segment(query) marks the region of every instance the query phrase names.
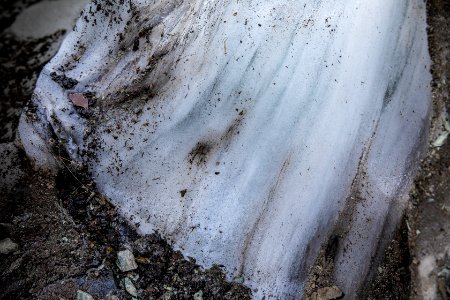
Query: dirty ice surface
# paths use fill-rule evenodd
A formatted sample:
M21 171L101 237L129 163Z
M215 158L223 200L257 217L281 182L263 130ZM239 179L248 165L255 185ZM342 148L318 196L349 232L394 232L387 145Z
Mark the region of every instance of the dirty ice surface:
M216 264L224 265L230 278L242 276L253 289L255 298L300 298L309 268L331 236L339 241L334 255L336 284L350 297L355 294L367 275L374 252L392 230L405 202L405 195L426 136L430 98L429 60L426 37L425 6L422 0L336 1L277 0L229 1L170 1L131 0L123 3L95 1L85 9L74 30L65 40L59 52L44 69L39 79L33 100L37 118L21 117L20 134L27 152L42 166L55 165L47 143L53 133L63 142L72 158L88 164L98 187L142 233L158 231L174 242L175 246L205 266ZM74 93L88 99L88 108L75 107L68 95Z

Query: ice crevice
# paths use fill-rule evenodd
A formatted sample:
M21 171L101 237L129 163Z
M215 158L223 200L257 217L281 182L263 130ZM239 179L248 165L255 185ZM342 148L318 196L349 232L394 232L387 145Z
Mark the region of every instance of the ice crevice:
M64 142L71 158L88 164L97 186L142 233L160 232L186 254L205 266L223 264L230 278L241 275L255 291L254 298L300 298L309 268L330 236L340 237L335 259L335 280L348 296L355 295L365 279L377 244L390 234L402 212L408 189L425 142L430 104L430 79L424 2L419 0L379 1L232 1L133 0L104 2L94 1L87 5L74 30L65 39L57 55L49 62L40 75L32 102L37 118L22 117L19 130L25 149L41 165L53 164L47 140L54 134ZM68 97L74 93L90 99L88 109L77 107ZM54 78L75 79L76 85L68 87Z

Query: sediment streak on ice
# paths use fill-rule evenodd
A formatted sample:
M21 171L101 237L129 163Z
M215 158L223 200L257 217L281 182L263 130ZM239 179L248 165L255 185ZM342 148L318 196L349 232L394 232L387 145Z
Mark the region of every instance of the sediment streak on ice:
M248 284L258 289L254 296L300 297L307 273L321 246L332 232L341 236L336 258L335 279L347 295L354 294L363 280L381 234L390 233L384 224L386 220L393 224L401 212L402 198L409 183L426 130L429 105L429 62L425 26L425 4L420 0L378 1L135 1L97 8L97 2L88 7L54 59L47 65L39 79L34 98L40 120L33 122L22 117L21 130L25 148L40 161L46 160L46 125L65 141L70 155L89 164L97 185L144 234L156 230L175 242L176 246L205 266L224 264L230 277L243 274ZM94 122L75 109L68 98L68 92L92 92L99 100L89 111L101 116ZM51 79L52 71L79 81L72 90L66 90ZM94 143L101 146L94 151L96 159L81 154ZM40 132L39 138L29 136L30 129ZM352 200L356 190L359 201Z

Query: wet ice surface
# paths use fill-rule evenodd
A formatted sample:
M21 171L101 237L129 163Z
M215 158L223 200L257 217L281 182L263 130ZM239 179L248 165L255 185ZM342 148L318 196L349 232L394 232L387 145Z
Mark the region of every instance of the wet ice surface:
M47 143L51 130L64 142L72 158L88 163L98 187L143 234L158 230L186 255L194 257L203 265L223 264L231 278L244 275L246 283L256 289L255 297L297 298L301 296L308 270L331 233L340 237L335 259L335 281L348 296L353 295L363 281L381 235L388 235L400 214L426 131L429 106L429 63L425 27L425 8L422 1L325 1L314 3L307 1L136 1L111 6L94 3L88 7L54 59L47 65L39 78L33 101L37 108L37 121L22 117L20 132L26 151L42 165L53 164ZM72 93L83 93L92 98L87 110L74 107L68 96ZM55 80L53 73L77 80L77 85L69 87Z
M30 6L19 15L11 26L8 31L23 39L28 38L38 39L53 34L57 30L70 30L72 27L74 22L79 16L81 9L87 4L87 0L59 0L55 1L42 1Z

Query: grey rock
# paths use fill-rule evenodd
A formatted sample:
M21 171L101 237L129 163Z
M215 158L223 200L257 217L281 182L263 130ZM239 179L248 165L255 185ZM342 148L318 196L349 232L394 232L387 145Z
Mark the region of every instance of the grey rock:
M18 244L14 243L10 238L7 238L0 241L0 254L9 254L18 250L19 248Z
M134 255L131 251L127 249L128 250L119 251L117 255L118 257L117 261L117 265L122 272L125 272L137 269L138 267L135 261Z
M437 277L448 279L450 278L450 269L446 268L445 268L437 274L439 276Z
M89 294L83 291L79 290L77 292L77 300L94 300L94 298Z
M80 287L81 290L85 291L93 296L94 298L103 299L108 295L112 295L117 289L113 273L108 271L104 271L97 274L88 275L82 278L81 281L82 285Z
M243 276L239 276L234 278L234 282L241 284L245 283L244 282L244 278Z
M125 279L124 277L124 285L125 289L131 296L136 297L137 297L137 290L132 281L130 278L126 277Z
M198 291L198 292L194 294L194 300L203 300L203 291L202 290Z

